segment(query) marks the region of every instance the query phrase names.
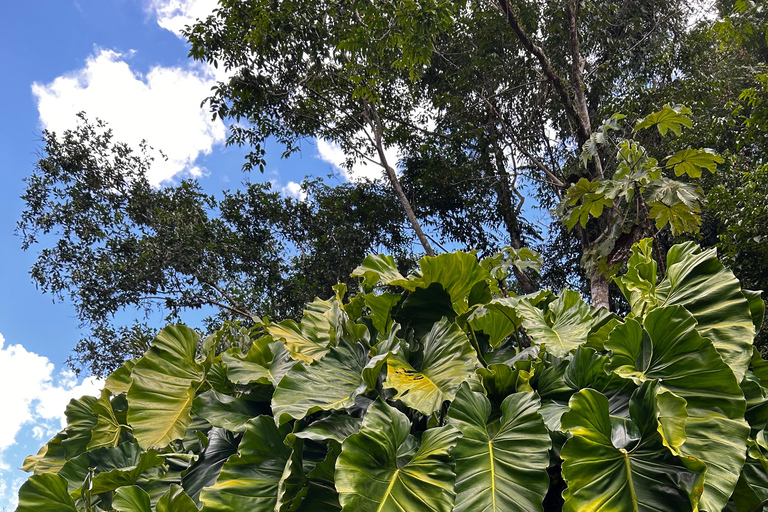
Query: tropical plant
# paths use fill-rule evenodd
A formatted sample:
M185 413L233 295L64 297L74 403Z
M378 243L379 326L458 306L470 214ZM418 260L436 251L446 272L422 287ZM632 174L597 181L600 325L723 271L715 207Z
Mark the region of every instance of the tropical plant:
M632 309L626 318L589 305L571 290L515 296L498 288L511 264L531 265L532 255L513 254L481 262L472 254L460 252L422 258L418 270L403 276L391 256L371 255L352 274L360 282L360 292L347 297L346 285L337 285L334 297L309 303L301 321L263 322L240 334L247 337L247 345L218 352L220 334L203 339L182 324L164 328L141 358L129 361L109 377L100 396L72 400L66 410L69 425L24 464L33 475L20 488L18 512L47 511L188 512L277 511L518 511L553 510L682 511L759 510L768 497L768 365L757 356L751 344L765 308L757 293L745 291L711 251L687 243L671 247L661 280L649 238L633 246L627 272L616 280Z

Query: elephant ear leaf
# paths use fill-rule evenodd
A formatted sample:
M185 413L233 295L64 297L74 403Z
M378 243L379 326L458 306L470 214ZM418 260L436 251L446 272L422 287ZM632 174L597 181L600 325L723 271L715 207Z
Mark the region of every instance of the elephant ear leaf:
M194 502L184 491L181 487L175 484L172 484L169 489L158 501L156 509L157 512L199 512L197 507Z
M529 300L521 300L518 304L518 311L522 319L522 325L536 344L545 345L548 352L557 357L564 357L580 345L586 342L590 332L593 318L589 307L581 298L577 292L570 290L565 290L558 299L550 303L546 312L533 305Z
M228 349L222 356L222 361L226 368L227 378L233 383L246 385L251 384L262 384L276 386L280 380L296 362L291 358L283 343L279 341L275 342L270 336L263 336L255 340L247 353L243 354L239 348Z
M77 512L73 498L69 495L67 481L61 476L54 474L32 475L21 487L19 491L19 503L16 512Z
M292 358L310 364L315 361L322 359L328 351L331 345L335 344L339 327L339 318L342 313L337 299L325 300L317 299L308 304L300 324L292 320L285 320L277 324L269 325L268 330L274 339L283 341Z
M540 405L538 397L532 393L519 392L509 395L501 404L501 419L489 424L492 403L481 393L471 391L466 382L460 389L448 412L447 423L459 429L462 435L452 452L456 465L456 495L455 512L482 510L490 512L530 512L543 510L542 503L549 486L549 480L546 469L549 464L549 452L551 441L546 426L537 411Z
M450 425L425 431L417 450L417 441L410 433L411 423L405 415L379 399L369 407L359 432L346 438L336 464L336 485L343 510L361 512L401 512L405 510L428 510L436 512L451 512L455 500L453 461L449 453L461 433Z
M568 486L564 494L563 512L577 512L585 510L613 510L647 512L662 510L695 510L702 491L702 484L705 468L704 464L692 458L684 459L676 456L664 447L655 423L655 393L648 389L658 385L648 382L634 392L630 400L631 419L609 416L609 400L596 390L584 389L573 395L569 403L571 409L562 415L562 428L572 434L561 450L563 476Z
M312 365L298 364L286 374L277 387L272 399L272 407L274 415L279 424L295 419L301 419L312 413L323 410L338 410L354 405L356 397L367 390L363 377L363 371L367 362L367 355L359 344L351 345L344 341L329 351L323 359Z
M144 490L137 486L124 486L116 490L111 507L117 512L152 512L150 496Z
M688 417L685 423L685 441L679 448L682 455L698 458L707 464L707 477L701 503L701 510L722 510L733 491L744 463L749 426L744 419L746 402L732 371L723 361L711 342L697 333L695 318L680 305L652 310L646 317L642 326L633 318L614 329L605 345L613 354L610 366L614 371L639 383L650 381L657 381L661 388L684 400ZM670 420L662 420L666 427L675 413L665 414Z
M395 397L408 406L418 410L425 415L429 415L438 410L446 400L452 400L462 383L475 377L475 371L478 364L475 351L472 347L465 333L455 324L444 318L433 326L431 331L422 339L423 357L417 368L406 358L402 349L387 360L387 377L384 383L384 388L394 388L398 393Z
M195 355L199 337L191 328L181 325L167 327L158 334L148 352L136 363L132 373L132 383L128 393L128 420L133 428L133 433L140 446L144 449L154 446L164 447L173 441L184 437L187 427L191 421L191 408L195 393L203 378L203 367L195 362Z
M667 257L667 274L656 290L659 307L677 305L685 307L697 321L696 329L703 336L711 340L721 357L731 368L736 376L737 381L741 381L748 367L755 330L749 302L742 292L740 284L731 271L724 267L717 258L715 249L703 250L691 242L672 246Z
M238 448L238 453L230 457L223 466L215 484L202 490L200 498L206 512L274 512L278 500L278 487L282 479L286 464L290 458L292 450L284 443L288 427L278 428L273 418L266 416L260 416L248 422L244 436Z

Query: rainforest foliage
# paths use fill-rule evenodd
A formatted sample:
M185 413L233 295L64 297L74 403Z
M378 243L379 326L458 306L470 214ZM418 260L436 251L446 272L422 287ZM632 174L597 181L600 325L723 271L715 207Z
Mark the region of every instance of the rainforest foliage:
M768 366L751 345L765 310L758 293L745 290L714 253L689 242L671 247L662 273L650 238L633 245L627 271L615 280L632 309L625 317L588 305L572 290L516 295L506 291L511 268L538 268L540 262L531 251L510 251L479 261L474 254L458 252L422 258L416 271L401 274L391 256L370 255L352 273L357 290L339 284L331 298L309 302L300 321L257 319L249 329L231 323L205 339L183 324L162 329L144 356L128 361L108 378L100 396L72 400L66 410L68 425L24 464L32 475L19 491L19 512L70 512L415 511L660 511L760 511L768 492Z

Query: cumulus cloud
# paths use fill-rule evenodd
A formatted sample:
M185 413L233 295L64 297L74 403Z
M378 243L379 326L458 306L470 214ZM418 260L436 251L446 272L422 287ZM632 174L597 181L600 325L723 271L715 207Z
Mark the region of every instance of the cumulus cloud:
M307 198L307 194L302 188L301 184L297 183L293 181L289 181L287 185L282 188L282 193L287 196L290 196L303 201Z
M51 433L42 426L58 431L66 425L64 410L69 400L86 395L97 395L103 386L103 381L95 378L89 378L79 382L71 372L55 373L55 367L47 358L26 350L21 344L6 345L4 337L0 333L0 385L3 389L11 391L0 394L0 409L3 413L0 417L0 470L10 470L9 465L2 461L3 453L16 443L16 437L23 428L31 428L33 436L42 438Z
M150 0L148 6L149 10L155 14L157 18L157 23L163 28L172 32L181 38L181 31L185 26L194 24L199 19L205 19L218 6L218 0Z
M153 67L145 75L132 70L129 64L130 55L110 50L100 49L86 61L85 67L60 77L47 84L33 83L32 91L37 100L40 122L44 128L58 132L75 127L77 121L76 114L84 110L91 119L99 118L107 122L113 130L116 139L135 146L144 140L167 156L167 160L156 158L148 177L153 185L157 185L184 171L198 176L203 171L193 163L202 154L209 154L214 146L225 141L226 128L220 120L212 121L206 109L199 105L208 94L216 78L206 68L192 64L186 67Z
M366 178L373 180L377 180L382 179L383 168L376 164L366 161L357 162L353 165L351 170L345 167L347 156L339 145L334 142L321 139L316 139L318 153L317 156L322 160L330 164L349 181L353 181ZM390 166L395 167L399 157L399 153L397 147L390 147L385 150L385 155Z

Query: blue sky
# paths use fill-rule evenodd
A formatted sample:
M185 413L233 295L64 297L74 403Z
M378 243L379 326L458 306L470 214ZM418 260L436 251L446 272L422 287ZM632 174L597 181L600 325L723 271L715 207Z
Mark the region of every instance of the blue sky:
M8 3L0 27L0 92L5 99L0 126L0 343L0 451L0 511L15 509L17 489L27 476L18 469L26 455L33 453L61 427L64 407L70 398L95 393L101 383L89 378L76 379L63 364L81 335L70 302L56 302L36 289L27 272L35 259L36 248L24 253L13 231L22 210L23 178L31 173L41 151L41 131L45 128L60 131L75 125L75 112L86 111L91 119L98 117L109 123L118 139L135 145L142 137L167 154L170 160L153 168L149 179L159 186L193 174L210 193L235 187L245 179L272 181L276 189L296 196L299 182L307 174L324 176L336 171L342 180L350 177L336 166L344 158L337 148L322 141L306 144L302 154L281 161L279 147L268 146L266 173L245 175L240 171L243 150L223 146L226 128L220 121L214 123L200 105L215 80L223 78L223 73L188 60L186 44L177 34L179 28L212 10L212 0L41 0ZM379 176L377 168L357 167L354 174Z

